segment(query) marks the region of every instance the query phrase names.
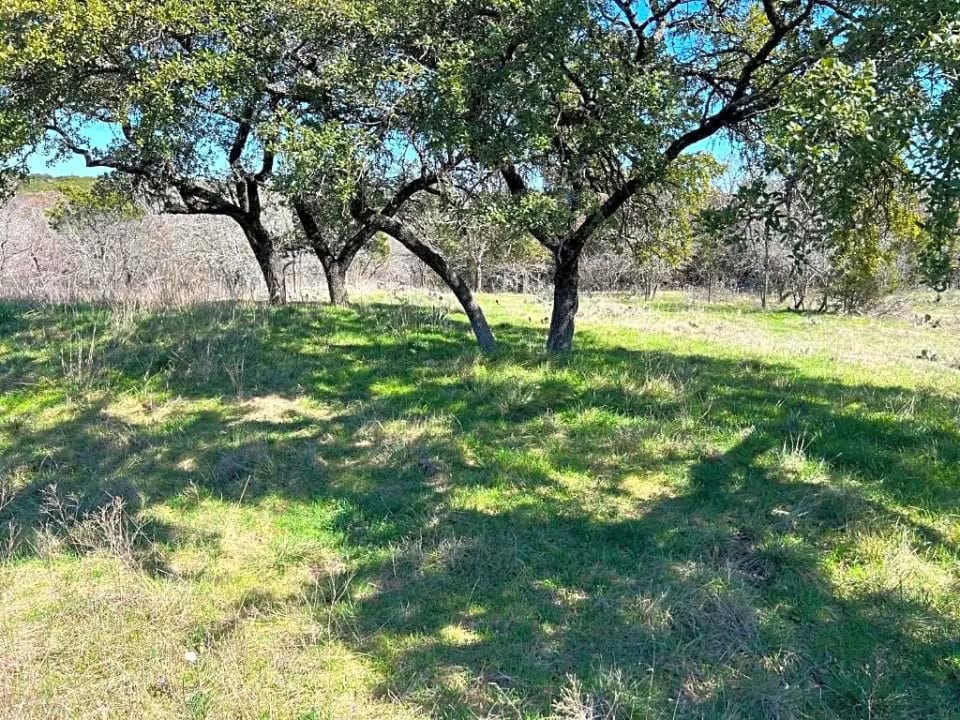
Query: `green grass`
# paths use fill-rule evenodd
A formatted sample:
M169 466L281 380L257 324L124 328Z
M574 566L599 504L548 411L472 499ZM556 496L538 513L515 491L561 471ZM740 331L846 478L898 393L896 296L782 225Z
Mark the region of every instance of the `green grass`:
M649 306L626 298L586 298L576 353L568 359L542 356L544 302L504 296L483 298L502 347L492 358L477 355L461 316L419 299L376 298L350 309L222 305L131 316L101 308L0 305L0 468L8 489L0 523L14 522L17 543L0 540L0 716L23 718L409 718L952 718L960 700L960 378L955 305L945 300L940 328L904 319L821 317L758 311L743 302L707 305L676 294ZM103 507L111 496L125 499L120 519ZM937 353L937 362L916 359L923 349Z

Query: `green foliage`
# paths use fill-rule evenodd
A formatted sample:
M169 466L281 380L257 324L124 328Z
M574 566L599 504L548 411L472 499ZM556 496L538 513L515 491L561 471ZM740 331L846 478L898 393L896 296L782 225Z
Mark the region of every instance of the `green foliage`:
M368 251L375 257L381 259L385 259L389 257L390 253L390 244L388 236L382 233L377 233L368 247Z
M799 173L823 195L826 216L837 224L855 224L864 197L872 196L875 186L909 185L913 194L923 199L920 259L927 282L937 289L945 287L956 266L958 249L958 206L960 190L954 179L960 162L960 146L956 133L960 112L956 89L960 6L955 0L919 3L901 1L874 3L869 20L850 38L856 62L828 59L791 89L791 96L774 117L771 146L781 152L777 166L784 174Z
M877 276L881 241L865 219L864 202L878 208L892 204L894 187L922 200L921 263L930 283L940 288L956 266L960 153L956 78L960 63L958 1L861 0L785 2L629 3L592 0L468 0L308 0L226 3L205 0L8 0L0 12L0 169L22 169L24 152L40 146L59 158L71 154L138 178L137 191L176 212L259 215L268 193L308 204L335 245L356 234L355 208L383 207L403 183L424 175L446 183L467 164L492 175L511 168L510 202L495 202L488 220L529 231L553 252L580 253L588 239L615 248L627 240L639 263L675 267L690 255L698 217L710 200L700 143L728 131L767 157L766 179L801 178L818 201L819 251L832 253L853 276ZM115 136L108 148L90 147L92 126L108 126ZM875 197L875 188L888 188L886 199ZM520 245L499 242L499 253Z
M715 181L724 169L712 156L705 154L686 155L671 166L665 180L634 198L612 227L620 226L622 232L614 236L614 242L621 241L627 245L636 263L641 266L657 263L675 269L690 258L697 233L697 221L715 195Z
M543 250L527 232L517 205L494 187L486 187L482 185L467 194L448 187L441 202L435 203L424 213L421 222L434 245L439 249L468 277L472 278L475 289L482 290L485 278L498 272L507 274L528 269L545 260ZM528 218L533 216L531 207L527 206Z

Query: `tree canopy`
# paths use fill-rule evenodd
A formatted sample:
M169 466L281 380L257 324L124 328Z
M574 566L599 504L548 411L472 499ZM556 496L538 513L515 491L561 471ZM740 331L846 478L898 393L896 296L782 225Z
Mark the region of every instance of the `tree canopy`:
M425 207L418 196L460 197L468 176L498 190L497 217L530 235L553 258L555 287L547 349L570 350L579 302L579 265L585 249L631 238L617 230L617 217L647 229L634 248L642 258L675 260L686 251L687 239L656 228L658 213L684 214L704 198L695 158L758 154L771 181L803 175L805 191L815 195L839 250L862 260L862 240L840 230L864 227L864 217L909 195L918 198L925 273L937 288L955 267L958 184L957 71L960 64L960 9L956 0L917 3L906 0L462 0L305 0L225 3L209 0L9 0L0 10L0 155L7 173L22 169L25 154L39 146L55 156L73 154L128 178L131 191L170 212L225 215L243 228L273 301L283 299L276 265L283 243L265 220L265 205L275 200L296 218L303 238L323 262L334 303L346 301L344 277L355 255L379 232L389 233L431 267L456 294L484 345L493 340L468 284L448 258L450 238L436 246L411 222Z

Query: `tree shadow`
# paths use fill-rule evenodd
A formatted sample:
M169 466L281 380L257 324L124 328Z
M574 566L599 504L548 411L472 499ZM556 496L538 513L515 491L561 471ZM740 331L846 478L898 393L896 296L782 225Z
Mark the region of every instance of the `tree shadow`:
M346 310L209 308L144 317L98 346L102 364L91 397L69 416L34 424L8 417L1 422L0 467L21 469L28 480L0 518L39 527L43 489L54 481L65 492L91 497L128 483L139 509L185 503L186 491L253 505L279 499L303 508L334 506L343 577L317 576L292 598L261 598L263 604L315 597L327 581L349 586L311 611L337 620L338 637L375 663L383 695L417 703L438 716L472 717L479 713L548 714L572 675L582 681L582 701L631 717L948 717L960 696L960 621L943 598L955 597L960 549L941 519L958 512L960 451L955 398L898 387L854 386L806 374L792 365L611 347L585 333L575 356L562 359L540 356L535 329L505 324L495 328L504 350L488 359L473 352L465 323L429 313L376 305ZM0 356L0 377L22 376L31 388L57 368ZM185 540L181 528L157 526L151 539L168 551ZM5 331L27 347L37 328L26 320ZM923 588L925 573L954 587ZM227 623L210 631L217 639L235 628Z

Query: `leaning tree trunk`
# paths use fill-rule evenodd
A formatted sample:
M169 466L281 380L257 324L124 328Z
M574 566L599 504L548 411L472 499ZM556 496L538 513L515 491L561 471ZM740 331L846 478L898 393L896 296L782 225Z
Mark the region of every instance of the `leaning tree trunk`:
M369 218L369 222L377 229L389 235L402 244L440 277L456 296L468 318L473 332L481 349L486 353L495 349L495 339L483 312L473 295L469 285L449 264L445 258L418 237L415 231L403 222L379 213L374 213Z
M270 304L275 305L283 304L286 300L282 280L282 272L272 237L259 220L241 223L241 226L260 268L266 287Z
M579 253L567 253L561 248L555 255L554 297L551 321L546 347L548 352L568 352L572 350L575 327L575 319L579 306Z

